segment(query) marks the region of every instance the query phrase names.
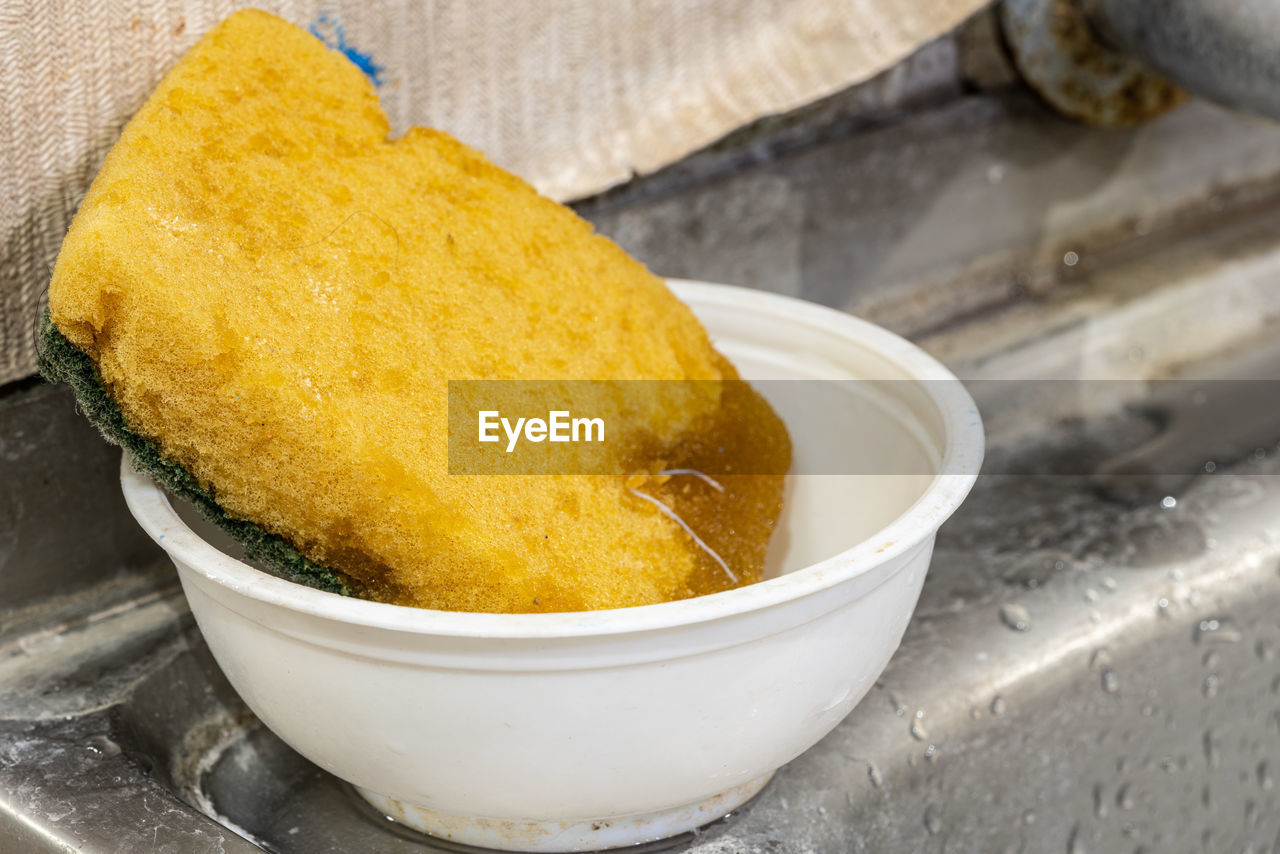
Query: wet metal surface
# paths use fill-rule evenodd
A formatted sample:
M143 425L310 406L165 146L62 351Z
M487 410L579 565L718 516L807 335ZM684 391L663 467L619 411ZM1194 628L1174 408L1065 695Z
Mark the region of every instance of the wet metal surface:
M587 202L580 209L603 232L661 275L753 286L840 308L914 337L947 325L953 318L1073 284L1110 265L1099 255L1116 250L1151 258L1213 226L1280 191L1280 127L1196 102L1137 128L1101 131L1058 117L1023 92L998 95L960 98L939 109L784 158L775 163L618 208ZM1193 262L1202 267L1210 260L1202 253Z
M120 501L103 502L103 496L118 492L118 456L106 447L90 424L74 412L74 402L66 391L39 385L36 380L0 387L0 528L0 577L3 581L3 605L74 591L85 584L102 580L104 573L114 573L154 560L159 551L136 526ZM70 482L80 486L76 489L65 488Z

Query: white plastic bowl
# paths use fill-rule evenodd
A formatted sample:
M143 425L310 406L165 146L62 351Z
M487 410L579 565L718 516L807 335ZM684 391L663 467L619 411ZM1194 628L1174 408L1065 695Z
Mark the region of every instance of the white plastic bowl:
M878 388L901 391L874 419L845 425L848 447L898 465L903 474L793 477L771 560L783 573L752 586L690 600L612 611L524 615L448 613L350 599L285 582L246 565L195 533L151 480L122 464L122 487L133 515L175 562L192 611L219 665L244 700L271 730L315 764L349 782L384 813L432 834L488 848L528 851L586 851L667 837L716 819L753 796L777 769L826 735L868 691L898 645L923 583L937 530L968 494L984 454L982 428L972 400L947 369L906 340L842 313L776 295L718 285L672 282L746 379L892 379ZM797 467L815 470L805 445L796 446Z

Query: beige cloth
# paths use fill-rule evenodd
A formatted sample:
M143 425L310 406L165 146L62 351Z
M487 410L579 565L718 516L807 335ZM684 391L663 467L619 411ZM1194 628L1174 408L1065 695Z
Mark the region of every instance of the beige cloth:
M866 79L954 26L988 0L430 0L388 0L384 2L281 0L253 4L316 30L332 44L342 41L382 67L380 93L396 132L416 123L445 128L559 200L581 197L667 164L761 116L785 111ZM34 372L33 328L52 264L71 216L118 131L173 62L211 26L244 3L227 0L0 0L0 383Z

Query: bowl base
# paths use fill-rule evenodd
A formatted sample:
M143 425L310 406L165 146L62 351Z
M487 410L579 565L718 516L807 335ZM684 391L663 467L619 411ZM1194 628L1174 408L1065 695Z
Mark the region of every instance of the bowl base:
M582 821L545 821L500 819L443 813L400 801L355 786L357 793L383 814L397 822L432 836L472 846L505 851L534 852L571 852L594 851L660 840L693 830L716 820L750 800L766 785L774 774L770 773L698 802L649 813Z

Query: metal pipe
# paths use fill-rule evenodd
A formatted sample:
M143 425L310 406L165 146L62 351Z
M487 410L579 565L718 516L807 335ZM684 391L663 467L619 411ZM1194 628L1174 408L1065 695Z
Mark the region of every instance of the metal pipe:
M1100 39L1117 49L1136 56L1182 88L1224 105L1280 120L1280 3L1275 0L1096 0L1076 0Z

